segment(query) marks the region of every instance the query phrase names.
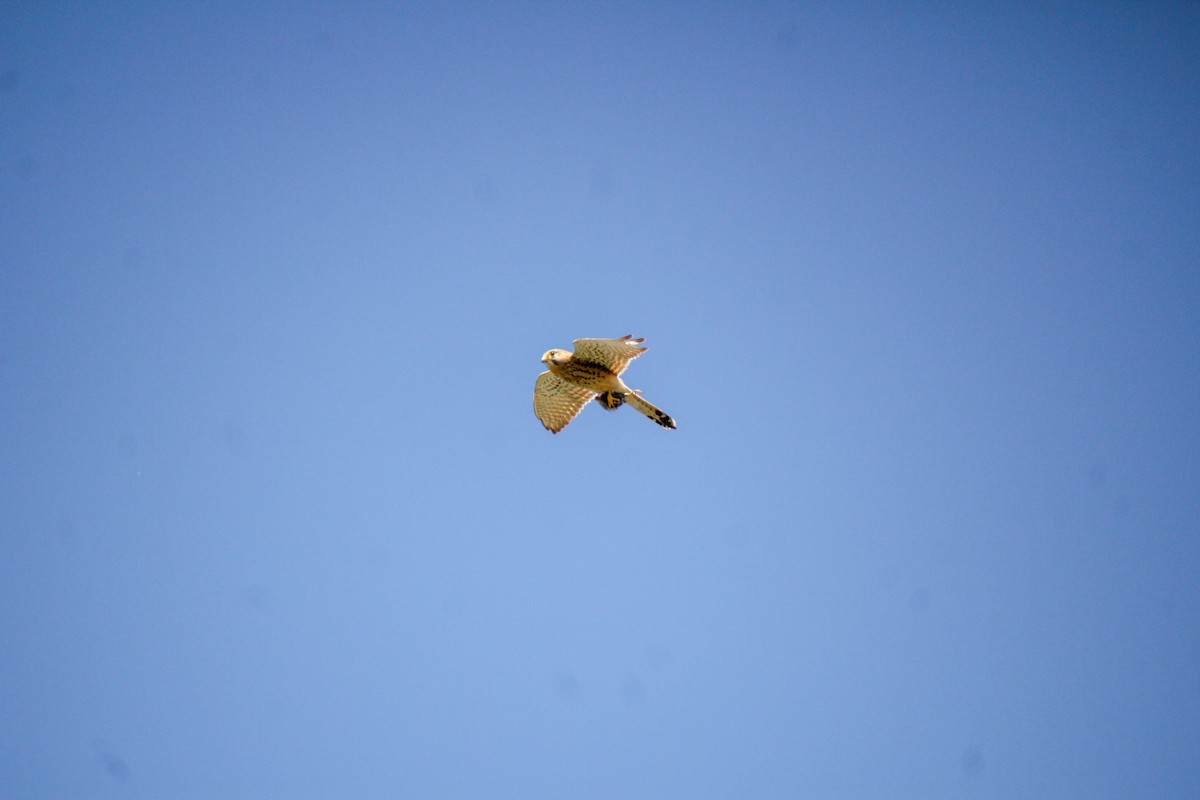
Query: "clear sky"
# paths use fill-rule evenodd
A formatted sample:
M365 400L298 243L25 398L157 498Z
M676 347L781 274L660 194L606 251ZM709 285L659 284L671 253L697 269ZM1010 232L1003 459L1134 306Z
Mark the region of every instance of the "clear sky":
M1200 790L1200 3L85 3L4 2L0 20L0 797L17 798L1194 798ZM665 431L631 410L589 407L558 437L532 416L531 392L544 350L630 332L651 346L626 377L680 423Z

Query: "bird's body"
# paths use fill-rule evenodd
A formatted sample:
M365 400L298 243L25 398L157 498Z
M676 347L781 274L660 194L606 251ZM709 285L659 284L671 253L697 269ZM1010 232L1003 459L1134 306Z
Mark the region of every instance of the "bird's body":
M561 431L593 396L606 409L613 410L627 403L663 427L676 428L674 420L667 414L643 399L636 391L630 388L619 378L630 362L647 350L639 344L645 339L635 339L629 335L616 339L580 339L574 341L575 353L554 349L547 351L541 359L549 371L540 374L535 384L534 401L535 414L547 429L554 433Z
M624 394L631 391L614 371L603 365L578 359L571 353L559 350L548 351L549 358L543 359L550 371L559 377L572 383L599 393L615 392Z

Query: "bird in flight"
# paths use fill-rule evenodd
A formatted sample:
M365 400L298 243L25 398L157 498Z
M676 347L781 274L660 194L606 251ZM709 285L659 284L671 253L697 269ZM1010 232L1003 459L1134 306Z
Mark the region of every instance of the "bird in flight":
M630 362L648 349L639 345L645 338L633 339L631 334L615 339L586 338L574 340L574 353L553 348L542 355L541 361L549 368L536 378L533 401L535 414L547 430L555 434L562 430L593 397L607 410L614 410L626 403L661 426L674 429L677 425L670 416L641 397L639 391L630 389L620 378Z

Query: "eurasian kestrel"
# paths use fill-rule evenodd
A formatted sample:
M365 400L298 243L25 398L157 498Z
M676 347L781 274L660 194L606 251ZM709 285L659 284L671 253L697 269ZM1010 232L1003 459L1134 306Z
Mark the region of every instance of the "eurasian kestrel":
M616 339L587 338L574 340L575 353L556 349L548 350L540 359L550 369L536 378L533 401L535 414L545 427L555 434L562 430L593 397L607 410L613 410L626 403L665 428L677 428L674 419L642 398L638 392L627 387L619 377L631 361L641 355L647 348L638 345L645 340L627 335Z

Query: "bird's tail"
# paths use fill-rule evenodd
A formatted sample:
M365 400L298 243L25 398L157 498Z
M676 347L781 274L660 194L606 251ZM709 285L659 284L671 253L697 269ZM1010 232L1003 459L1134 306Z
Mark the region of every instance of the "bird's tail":
M664 428L676 429L676 422L668 415L664 412L644 399L638 394L633 391L623 396L624 401L632 407Z

